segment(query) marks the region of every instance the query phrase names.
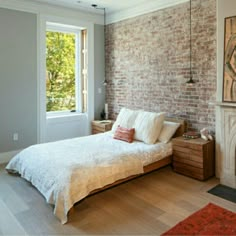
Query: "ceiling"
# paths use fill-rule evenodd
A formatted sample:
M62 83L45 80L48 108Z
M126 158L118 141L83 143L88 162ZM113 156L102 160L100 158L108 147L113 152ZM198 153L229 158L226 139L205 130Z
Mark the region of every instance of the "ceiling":
M98 10L97 10L90 6L95 3L98 7L105 8L107 13L109 14L127 9L133 8L139 6L137 5L142 5L146 3L148 4L151 2L166 2L166 0L115 0L33 0L31 1L45 3L67 7L75 9L80 9L86 11L99 13ZM102 10L100 14L103 14Z
M106 24L112 23L129 18L147 13L168 7L185 2L190 0L26 0L32 2L39 3L48 4L56 6L60 6L70 8L76 10L81 10L84 12L93 13L103 15L104 13L103 9L105 8L106 12ZM90 5L96 4L98 8L103 8L101 9L96 9Z

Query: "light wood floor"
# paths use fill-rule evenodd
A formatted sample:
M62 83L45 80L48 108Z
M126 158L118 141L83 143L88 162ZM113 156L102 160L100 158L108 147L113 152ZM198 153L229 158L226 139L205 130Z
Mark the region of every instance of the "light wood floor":
M201 182L178 174L174 173L170 167L167 167L130 181L126 183L89 197L77 204L69 216L69 223L62 225L53 214L53 207L47 204L41 194L27 182L21 178L7 174L4 169L4 165L0 165L0 235L158 235L164 232L174 225L210 202L217 204L230 210L236 212L236 204L227 201L207 193L207 190L218 184L218 180L213 178L205 182Z

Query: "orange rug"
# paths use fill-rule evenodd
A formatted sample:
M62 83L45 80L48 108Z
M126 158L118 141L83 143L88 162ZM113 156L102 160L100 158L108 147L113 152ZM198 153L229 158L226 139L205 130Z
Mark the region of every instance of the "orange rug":
M161 235L236 235L236 214L232 212L211 203L210 203L200 210L196 212L163 234Z

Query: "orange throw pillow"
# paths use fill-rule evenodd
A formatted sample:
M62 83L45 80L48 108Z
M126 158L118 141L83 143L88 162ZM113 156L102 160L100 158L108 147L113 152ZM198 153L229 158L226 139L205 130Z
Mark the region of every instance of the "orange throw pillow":
M133 142L135 130L134 128L125 128L118 126L116 130L113 138L116 139L124 141L131 143Z

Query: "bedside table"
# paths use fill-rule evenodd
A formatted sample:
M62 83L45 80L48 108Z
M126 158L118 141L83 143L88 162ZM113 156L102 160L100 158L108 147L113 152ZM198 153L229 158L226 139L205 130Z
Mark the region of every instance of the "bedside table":
M94 120L96 121L92 121L92 134L102 133L107 131L111 130L112 126L114 122L115 121L109 120L104 120L98 121L100 120Z
M214 176L215 165L214 150L214 141L210 140L206 141L200 138L194 139L185 139L182 137L178 137L173 139L172 138L173 148L173 167L175 172L179 173L195 178L199 180L203 180L207 179L212 176Z

